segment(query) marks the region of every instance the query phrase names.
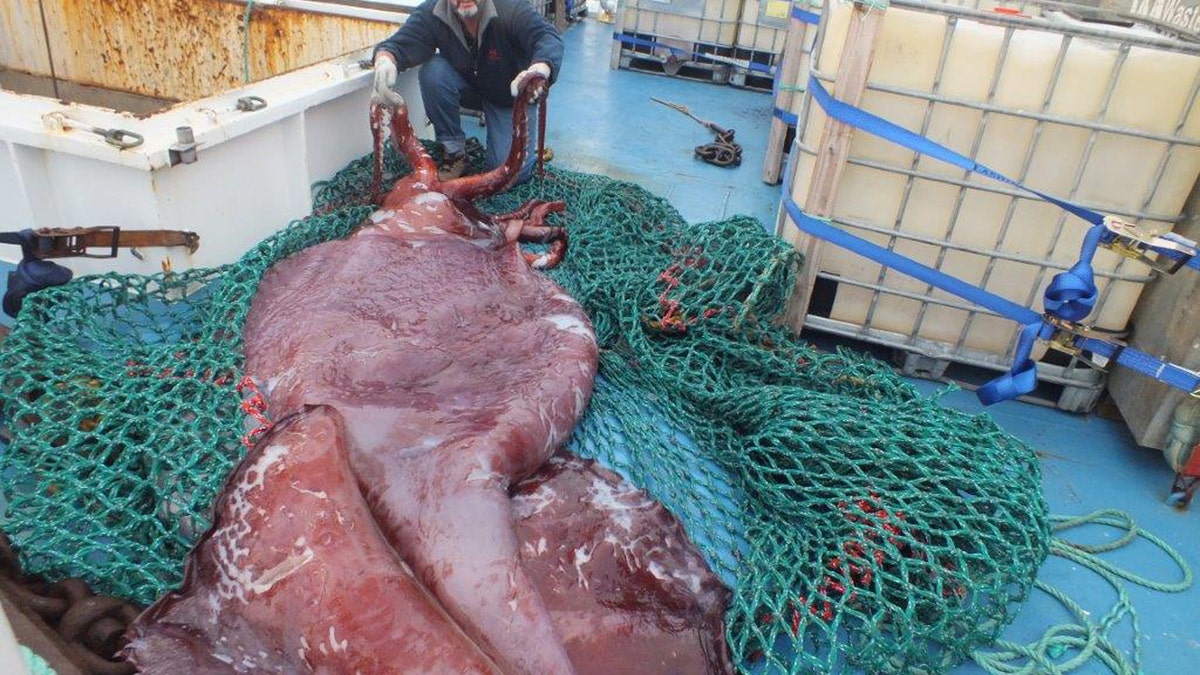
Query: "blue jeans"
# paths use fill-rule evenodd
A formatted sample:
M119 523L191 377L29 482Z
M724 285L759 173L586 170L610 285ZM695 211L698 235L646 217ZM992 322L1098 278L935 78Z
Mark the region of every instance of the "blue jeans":
M470 87L463 77L439 54L435 54L431 59L420 67L418 75L420 88L427 116L434 127L436 140L443 144L448 153L456 153L465 151L465 136L462 126L460 107L461 93ZM489 171L505 161L512 143L513 109L492 104L481 97L487 135L485 167ZM529 179L536 163L536 140L537 108L531 106L528 110L529 131L526 160L519 175L518 182L523 183Z

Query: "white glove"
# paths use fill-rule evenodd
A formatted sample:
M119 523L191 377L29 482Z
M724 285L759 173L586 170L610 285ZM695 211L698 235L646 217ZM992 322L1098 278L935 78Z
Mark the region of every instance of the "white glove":
M510 86L510 90L513 97L517 97L521 88L525 81L535 76L542 76L548 83L551 73L551 69L549 65L543 62L535 62L526 69L519 73L513 80ZM533 93L531 101L535 101L540 97L544 90L544 85L540 85Z
M403 97L394 90L398 74L398 68L394 57L386 51L379 51L374 60L374 88L372 96L373 102L394 107L401 107L405 105Z

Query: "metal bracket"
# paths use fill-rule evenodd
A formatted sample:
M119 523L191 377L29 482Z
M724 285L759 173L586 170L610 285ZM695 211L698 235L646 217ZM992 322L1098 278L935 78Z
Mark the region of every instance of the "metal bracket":
M1200 477L1186 475L1182 473L1176 473L1166 500L1169 505L1181 510L1186 510L1194 495L1200 487Z
M1072 322L1047 314L1042 319L1048 324L1056 328L1055 332L1047 341L1047 346L1060 352L1073 356L1082 358L1083 351L1075 343L1075 337L1097 339L1114 344L1120 349L1125 347L1127 343L1113 337L1110 333L1098 330L1091 326ZM1089 358L1082 359L1094 367L1102 369L1107 366L1096 362Z
M1104 226L1113 236L1112 240L1104 244L1105 247L1125 257L1139 261L1161 272L1173 274L1188 263L1197 253L1196 247L1185 242L1159 235L1148 229L1113 216L1105 216ZM1157 250L1168 250L1180 253L1179 257L1161 255Z
M169 160L171 167L181 163L186 164L197 162L197 148L198 144L195 139L193 129L189 126L182 126L176 128L177 142L169 148Z

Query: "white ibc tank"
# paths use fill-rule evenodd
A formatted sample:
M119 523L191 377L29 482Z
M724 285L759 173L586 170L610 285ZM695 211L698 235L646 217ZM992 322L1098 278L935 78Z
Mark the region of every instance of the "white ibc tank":
M791 3L786 0L742 0L742 8L737 29L735 45L738 49L778 55L783 51L789 20Z
M1200 117L1194 105L1200 69L1197 46L1174 42L1141 26L1113 27L1086 24L1056 11L1027 8L1028 16L908 1L894 3L885 10L862 107L1041 191L1163 231L1173 228L1200 172ZM1053 275L1076 262L1088 224L1039 199L859 131L851 144L849 164L838 186L833 220L856 234L1040 312L1043 292ZM839 282L829 319L861 332L890 333L897 345L940 344L940 358L1006 366L1019 326L852 253L827 244L819 261L823 276ZM1148 267L1102 249L1094 259L1100 298L1088 321L1106 329L1124 331L1143 286L1152 277ZM857 19L849 3L835 1L828 7L814 71L831 92L851 22ZM791 195L803 209L826 115L811 98L806 102ZM783 221L782 233L794 239L796 227Z
M623 15L620 27L625 32L664 38L664 43L685 50L696 49L697 45L720 46L732 46L736 39L742 0L629 0L621 3Z

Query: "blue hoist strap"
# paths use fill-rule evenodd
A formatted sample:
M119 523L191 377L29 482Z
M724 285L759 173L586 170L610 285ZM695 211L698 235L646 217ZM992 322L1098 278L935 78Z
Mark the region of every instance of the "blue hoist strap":
M814 76L808 84L813 97L832 118L913 150L1019 188L1059 206L1092 224L1084 238L1079 261L1070 269L1055 276L1044 295L1045 315L915 261L849 233L824 220L805 214L789 196L784 196L784 206L793 221L801 230L972 302L1023 325L1010 371L981 387L976 393L984 404L991 404L1032 392L1037 384L1036 367L1030 356L1036 340L1056 338L1063 329L1060 322L1076 323L1091 313L1097 294L1091 262L1097 249L1109 232L1100 213L1058 199L1027 187L926 138L853 106L834 99ZM1111 360L1175 387L1193 393L1200 391L1200 374L1179 367L1134 349L1068 330L1070 346ZM792 183L790 174L782 183L788 187ZM789 174L796 163L789 163Z
M773 76L775 70L769 65L748 61L744 65L740 63L731 63L734 59L715 54L704 54L676 47L666 44L614 31L612 35L614 40L626 44L654 49L665 49L678 56L685 56L692 60L704 60L729 65L751 71Z
M797 127L799 120L798 115L782 108L778 106L773 106L773 115L789 126L793 127ZM781 87L780 80L781 70L778 70L773 78L772 87L772 101L778 101ZM797 88L798 91L803 91L803 88Z
M920 153L1026 191L1062 208L1092 224L1103 226L1104 215L1059 199L1028 187L929 139L856 107L835 99L815 76L810 76L809 88L814 98L830 117L871 134L903 146Z
M1029 187L931 140L854 106L835 99L815 76L810 76L809 84L814 98L830 117L884 139L923 154L1020 189L1058 206L1091 224L1099 238L1097 243L1109 243L1116 237L1105 225L1105 217L1100 213L1060 199ZM1200 271L1200 256L1187 254L1169 247L1147 245L1146 249L1175 261L1181 261L1183 265ZM1167 233L1159 237L1176 242L1194 250L1198 247L1196 243L1173 233ZM1085 260L1090 264L1090 253Z
M832 224L827 220L811 216L803 212L791 198L785 200L785 208L800 229L812 235L869 258L885 266L940 288L1011 319L1024 323L1041 322L1041 315L1029 308L989 292L850 233Z
M795 5L793 5L790 13L792 18L794 18L804 23L813 24L819 24L820 20L820 15L816 13L802 9Z
M627 44L655 49L665 49L676 55L696 56L693 52L665 44L660 44L656 41L644 39L614 31L612 35L614 40Z
M12 244L26 246L32 233L31 230L23 230L25 231L7 232L0 232L0 243L7 244Z

